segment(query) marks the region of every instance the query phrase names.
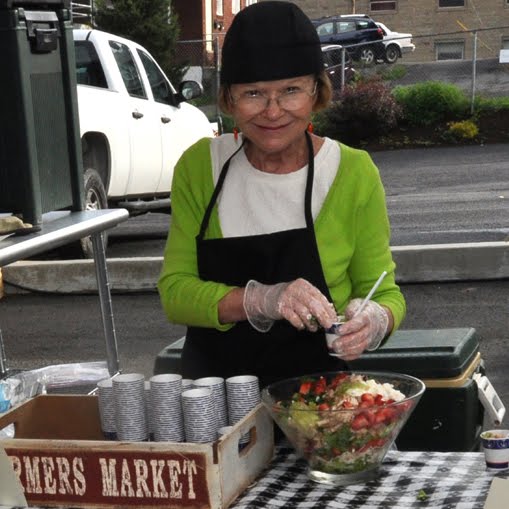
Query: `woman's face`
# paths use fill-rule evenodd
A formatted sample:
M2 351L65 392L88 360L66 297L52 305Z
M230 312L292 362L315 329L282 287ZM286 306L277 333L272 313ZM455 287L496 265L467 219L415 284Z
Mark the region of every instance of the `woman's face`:
M254 145L258 149L266 153L275 153L280 152L291 146L296 141L302 142L302 134L308 126L316 97L316 85L315 78L312 75L280 80L231 85L230 89L232 102L232 115L238 128Z

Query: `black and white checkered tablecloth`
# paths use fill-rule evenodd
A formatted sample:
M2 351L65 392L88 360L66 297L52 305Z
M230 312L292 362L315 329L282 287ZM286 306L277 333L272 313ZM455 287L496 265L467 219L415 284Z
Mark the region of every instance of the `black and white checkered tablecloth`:
M297 458L292 447L277 447L274 459L256 482L231 505L229 509L320 509L324 508L339 509L404 509L411 508L434 509L483 509L491 482L495 476L505 478L509 476L509 471L496 472L486 471L483 453L457 452L440 453L436 452L391 452L384 463L379 478L368 482L344 487L332 487L307 480L305 461ZM426 500L419 500L418 495L421 489L429 496ZM13 507L0 505L0 509L21 509Z
M391 452L384 463L379 478L368 482L344 487L333 487L316 483L307 479L305 462L295 456L294 450L290 448L277 448L275 457L267 470L231 507L232 509L281 508L315 509L320 508L347 509L379 509L384 508L399 509L414 508L437 509L483 509L491 482L495 476L505 477L509 471L494 473L486 470L483 453L451 452L446 453L428 452ZM423 501L418 499L419 490L423 490L429 497Z

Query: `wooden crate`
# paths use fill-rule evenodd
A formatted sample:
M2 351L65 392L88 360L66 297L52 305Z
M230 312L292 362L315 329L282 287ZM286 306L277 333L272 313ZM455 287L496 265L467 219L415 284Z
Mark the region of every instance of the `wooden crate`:
M233 431L215 442L207 444L157 442L128 442L104 441L101 430L96 396L68 395L40 395L0 416L0 430L13 423L15 427L15 438L0 440L0 446L5 449L21 482L29 505L84 508L95 507L118 508L122 507L151 508L155 507L201 509L218 509L228 507L256 478L272 458L274 444L272 419L261 404L234 426ZM239 452L238 443L241 436L248 431L251 437L249 445Z

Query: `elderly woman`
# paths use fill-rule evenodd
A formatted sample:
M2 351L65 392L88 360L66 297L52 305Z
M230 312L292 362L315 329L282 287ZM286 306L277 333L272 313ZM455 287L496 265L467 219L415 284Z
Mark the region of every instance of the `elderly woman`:
M395 267L389 247L390 234L383 187L376 167L367 153L311 133L311 114L327 106L332 91L324 69L319 39L311 22L295 4L279 1L267 1L247 7L237 14L225 38L222 53L220 107L235 120L234 133L200 141L185 152L176 167L172 187L172 221L158 287L163 306L170 321L188 325L183 356L183 376L190 377L258 374L263 385L282 378L326 370L346 369L345 361L358 357L365 349L373 349L398 326L405 314L405 301L393 277ZM329 353L323 332L335 323L339 312L347 316ZM361 313L355 312L383 270L388 274Z

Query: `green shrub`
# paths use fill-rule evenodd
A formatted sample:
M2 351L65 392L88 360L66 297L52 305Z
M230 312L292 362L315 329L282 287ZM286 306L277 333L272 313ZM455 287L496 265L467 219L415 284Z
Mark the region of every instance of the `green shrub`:
M404 120L410 125L423 126L435 125L450 120L461 119L468 115L469 111L469 100L461 89L455 85L447 83L430 81L408 86L399 86L394 88L393 93L396 100L402 107Z
M474 110L476 113L483 112L492 111L509 110L509 97L503 97L485 98L477 96L474 101Z
M396 126L400 113L400 109L391 93L390 88L378 78L362 81L346 86L340 95L338 101L334 101L328 109L314 116L313 121L316 133L335 139L354 146L359 146L365 140L383 133Z
M403 78L407 74L407 70L405 66L398 64L392 66L388 68L384 68L379 74L385 81L389 81L396 80Z
M471 120L462 120L464 121L452 122L447 123L447 130L444 134L446 139L450 139L456 141L472 140L476 138L479 133L479 129L477 125Z

